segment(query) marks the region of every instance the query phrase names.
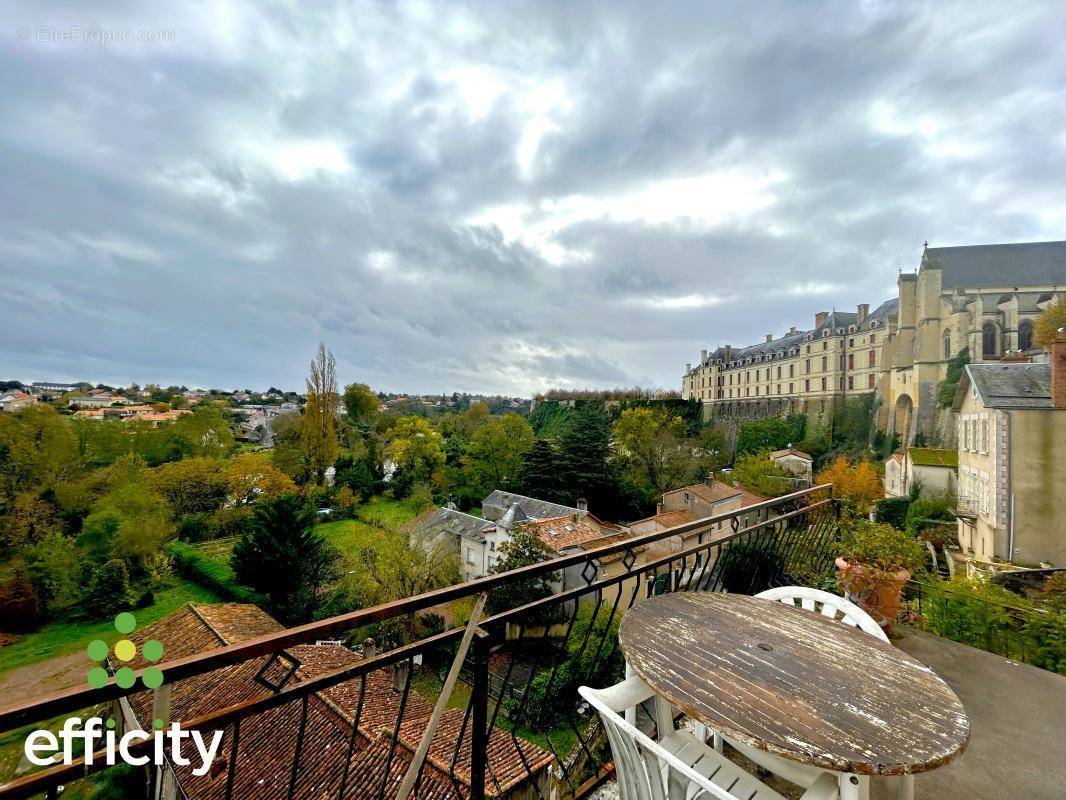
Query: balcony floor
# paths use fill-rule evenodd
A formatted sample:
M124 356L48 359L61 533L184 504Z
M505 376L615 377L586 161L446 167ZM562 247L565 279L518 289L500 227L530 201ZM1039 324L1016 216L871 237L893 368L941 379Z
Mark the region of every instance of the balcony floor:
M938 673L959 696L971 720L971 739L967 749L952 765L915 777L915 800L1017 800L1061 800L1066 794L1066 770L1061 725L1066 716L1066 677L918 631L904 628L894 643ZM894 788L889 781L874 781L872 800L896 798Z
M1062 743L1061 723L1066 717L1066 677L1013 661L913 629L901 628L893 643L933 669L953 688L963 703L971 721L971 739L965 752L953 764L915 777L915 800L1062 800L1066 795L1066 751ZM896 800L898 782L887 779L873 779L870 800ZM791 785L772 778L767 782L788 798L798 798L802 792ZM597 789L593 800L610 800L619 796L613 783ZM740 763L753 772L754 766L739 759Z

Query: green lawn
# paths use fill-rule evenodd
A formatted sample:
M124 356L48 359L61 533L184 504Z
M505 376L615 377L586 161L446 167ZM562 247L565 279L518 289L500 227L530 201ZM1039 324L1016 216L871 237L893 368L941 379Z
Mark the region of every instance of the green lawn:
M375 496L357 509L357 516L365 522L390 529L399 528L417 516L417 512L409 500L396 500L382 496Z
M17 641L0 649L0 672L74 652L85 647L94 639L100 638L111 643L118 640L119 636L111 620L98 622L57 620L46 624L36 631L20 636ZM188 602L205 603L217 603L221 600L214 594L194 583L175 577L171 586L156 593L154 604L148 607L134 610L138 629L169 614Z

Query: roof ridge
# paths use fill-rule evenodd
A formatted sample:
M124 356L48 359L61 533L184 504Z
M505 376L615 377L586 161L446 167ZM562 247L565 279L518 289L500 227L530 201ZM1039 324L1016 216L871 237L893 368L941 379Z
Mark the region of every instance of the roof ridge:
M222 644L228 646L230 643L221 633L202 613L191 600L187 604L190 609L197 617Z

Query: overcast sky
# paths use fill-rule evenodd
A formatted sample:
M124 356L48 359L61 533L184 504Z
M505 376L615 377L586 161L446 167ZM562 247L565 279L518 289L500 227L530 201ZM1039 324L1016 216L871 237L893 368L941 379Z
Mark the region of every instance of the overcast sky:
M679 388L681 370L703 347L751 343L811 323L815 312L893 297L898 269L916 269L924 240L940 245L1066 239L1066 10L1061 3L691 2L530 3L78 2L0 4L0 377L173 383L224 388L299 388L319 340L334 350L341 382L364 381L385 390L529 393L551 387L650 385ZM101 35L146 40L103 43Z

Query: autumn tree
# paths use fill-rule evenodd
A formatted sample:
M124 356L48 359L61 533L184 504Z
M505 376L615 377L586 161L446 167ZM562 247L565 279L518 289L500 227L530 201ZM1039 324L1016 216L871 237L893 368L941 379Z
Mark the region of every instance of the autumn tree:
M1033 330L1035 343L1046 348L1050 347L1057 335L1059 328L1066 327L1066 302L1060 301L1045 309L1037 320Z
M882 481L875 467L867 459L854 464L844 457L838 457L827 467L817 474L814 482L819 485L829 483L833 483L833 496L841 500L845 510L853 515L864 516L868 513L873 503L884 495Z
M218 510L226 501L227 487L221 460L198 457L164 464L152 470L149 481L153 488L168 502L176 518L189 514L209 513Z
M327 469L334 464L339 452L339 445L336 428L336 420L340 402L335 373L335 359L324 344L320 344L316 357L311 363L309 376L306 380L306 402L301 428L301 446L310 479L320 484Z
M259 454L246 454L231 459L226 468L225 476L227 497L238 504L248 504L261 500L270 500L285 494L295 493L298 489L292 479Z

